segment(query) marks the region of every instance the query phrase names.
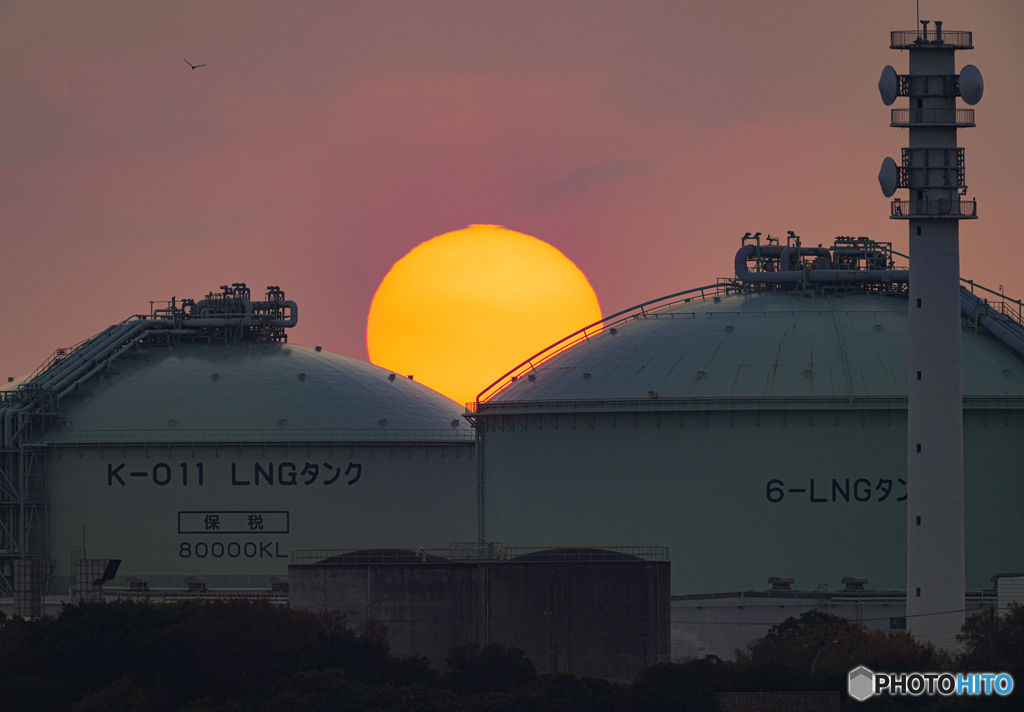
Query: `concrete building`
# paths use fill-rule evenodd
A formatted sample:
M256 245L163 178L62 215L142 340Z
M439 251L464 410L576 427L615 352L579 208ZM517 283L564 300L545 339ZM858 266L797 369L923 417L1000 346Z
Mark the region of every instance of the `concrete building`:
M991 577L997 591L997 607L1000 614L1004 614L1011 604L1024 605L1024 572L997 574Z

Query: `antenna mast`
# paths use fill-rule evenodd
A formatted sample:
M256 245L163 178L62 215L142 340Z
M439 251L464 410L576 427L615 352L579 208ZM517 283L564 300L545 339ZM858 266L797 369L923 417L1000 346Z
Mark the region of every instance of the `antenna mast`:
M957 96L972 105L979 101L984 88L980 72L970 64L955 72L955 51L973 48L971 32L943 30L941 22L924 21L915 30L891 32L891 49L909 50L909 74L899 76L890 65L884 69L878 86L884 103L891 106L898 97L909 97L909 107L891 109L891 126L908 129L909 136L899 164L887 157L878 176L884 194L890 198L900 188L909 190L909 200L895 198L891 204L891 219L908 220L911 276L908 314L907 591L907 625L917 637L952 650L965 617L965 573L963 428L959 222L977 217L976 201L960 199L966 193L964 149L957 146L957 129L974 126L974 109L957 109Z

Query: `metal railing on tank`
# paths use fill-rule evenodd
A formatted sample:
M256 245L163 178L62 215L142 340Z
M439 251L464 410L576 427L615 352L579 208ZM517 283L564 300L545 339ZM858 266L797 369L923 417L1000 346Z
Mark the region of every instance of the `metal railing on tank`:
M977 211L976 200L910 200L894 199L891 204L891 217L899 219L910 219L922 217L937 218L972 219L977 217Z
M629 561L669 561L669 548L665 546L513 547L505 543L458 543L445 548L311 549L295 549L291 551L291 565L308 565L312 564L359 565L375 564L386 565L472 563L486 561L508 561L550 563L583 563Z
M36 378L74 353L79 349L93 340L138 317L131 317L110 327L106 330L85 339L69 347L57 349L33 371L21 380L20 384L14 389L0 393L0 402L7 400L10 401L23 400L26 395L34 395L36 391L33 391L31 384Z
M906 49L932 46L936 47L960 49L973 49L972 31L956 31L937 29L932 30L924 29L891 32L891 49Z
M504 374L478 394L476 401L465 404L468 412L475 413L479 404L493 397L511 384L562 352L607 330L613 334L618 325L631 320L648 318L655 312L680 304L711 298L719 298L727 295L745 291L745 286L729 279L717 283L679 292L646 302L613 314L574 332L537 353Z
M984 308L1014 322L1024 328L1024 301L1006 297L1001 284L998 291L978 284L972 280L960 277L961 284L973 294L977 296L976 290L986 293L998 298L997 300L991 300L987 297L980 297ZM909 256L892 250L893 254L909 260Z
M891 110L891 126L897 127L918 126L942 126L975 127L975 109L927 108L896 108Z
M978 297L981 301L980 306L989 313L994 312L1009 320L1014 322L1018 325L1024 327L1024 301L1008 298L1001 290L997 291L978 285L974 281L961 278L961 283L966 285L972 294L976 294L976 289L999 298L991 300L987 297Z
M61 433L53 439L57 443L90 444L114 443L125 444L168 443L183 444L274 443L387 442L410 442L433 441L472 442L474 438L473 431L468 428L453 427L432 429L401 429L397 428L359 429L181 429L172 428L159 430L78 430L55 431Z

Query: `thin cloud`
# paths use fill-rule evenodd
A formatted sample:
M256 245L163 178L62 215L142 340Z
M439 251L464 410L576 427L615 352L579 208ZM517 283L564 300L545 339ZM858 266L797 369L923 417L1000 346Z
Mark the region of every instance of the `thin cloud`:
M602 163L579 167L567 176L544 183L533 191L533 202L535 208L550 206L570 196L582 193L595 186L615 184L634 176L646 173L654 167L654 161L632 162L609 154Z

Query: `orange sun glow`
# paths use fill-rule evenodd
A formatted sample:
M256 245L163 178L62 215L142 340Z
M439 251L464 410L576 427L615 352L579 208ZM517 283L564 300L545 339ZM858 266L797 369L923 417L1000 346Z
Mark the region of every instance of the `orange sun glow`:
M493 225L472 225L464 229L437 236L417 246L393 265L374 295L367 321L367 345L370 362L403 375L414 375L415 379L462 404L475 400L477 394L504 373L552 343L601 318L599 302L584 273L558 249L534 237Z

